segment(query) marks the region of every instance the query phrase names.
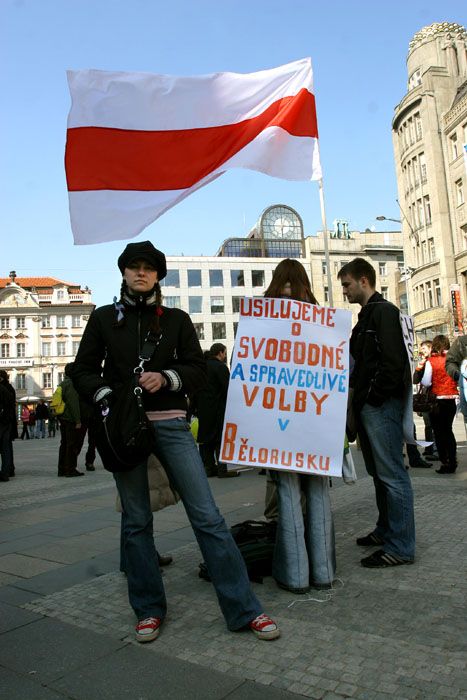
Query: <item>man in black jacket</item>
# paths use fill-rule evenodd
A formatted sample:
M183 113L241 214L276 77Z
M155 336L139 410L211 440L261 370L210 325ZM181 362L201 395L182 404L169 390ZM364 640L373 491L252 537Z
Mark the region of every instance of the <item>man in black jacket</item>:
M195 410L199 420L198 439L200 446L200 452L208 477L216 476L222 478L240 476L238 471L228 471L226 465L219 461L220 449L230 374L226 365L227 353L226 346L221 343L215 343L211 346L207 360L207 383L196 395L194 399Z
M194 327L189 316L182 310L162 306L159 282L167 273L165 255L148 241L128 244L117 262L123 277L120 299L113 304L96 309L91 315L83 335L75 362L73 377L77 389L84 398L112 411L112 391L126 382L140 362L141 349L145 339L155 337L154 349L139 377L145 411L154 428L157 454L172 485L180 495L199 544L228 627L231 631L248 627L261 639L274 639L280 635L276 624L263 613L262 607L250 586L244 561L213 499L201 459L186 420L187 394L193 395L206 381L205 363ZM123 509L123 539L129 599L137 617L136 638L140 643L156 639L166 614L166 598L153 537L153 519L150 503L146 459L130 471L114 473Z
M413 563L415 552L415 531L412 487L403 459L403 425L404 397L407 385L411 385L410 369L401 327L399 310L376 291L376 276L374 268L364 258L356 258L341 268L338 275L342 285L344 295L350 303L358 303L362 307L350 341L350 352L355 363L350 379L350 387L353 392L353 409L356 413L359 439L367 471L374 480L379 517L375 529L366 536L356 539L359 546L382 546L379 550L361 560L362 565L369 568L386 567Z

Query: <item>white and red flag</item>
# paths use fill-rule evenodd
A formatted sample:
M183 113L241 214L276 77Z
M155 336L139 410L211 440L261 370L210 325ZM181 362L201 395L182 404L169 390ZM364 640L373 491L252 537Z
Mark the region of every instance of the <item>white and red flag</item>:
M71 223L76 245L132 238L165 212L190 194L232 168L246 168L289 180L309 180L321 178L318 144L318 135L311 60L307 58L276 68L249 74L220 73L191 77L92 70L68 71L68 79L72 100L68 123L65 163L69 195Z

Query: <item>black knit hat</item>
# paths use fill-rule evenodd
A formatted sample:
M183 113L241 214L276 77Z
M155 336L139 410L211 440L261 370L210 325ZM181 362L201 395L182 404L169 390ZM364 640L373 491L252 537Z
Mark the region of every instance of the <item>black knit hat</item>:
M132 261L139 259L149 262L158 272L158 281L162 280L167 274L166 258L164 254L153 246L150 241L145 241L141 242L128 244L118 259L118 266L122 274Z

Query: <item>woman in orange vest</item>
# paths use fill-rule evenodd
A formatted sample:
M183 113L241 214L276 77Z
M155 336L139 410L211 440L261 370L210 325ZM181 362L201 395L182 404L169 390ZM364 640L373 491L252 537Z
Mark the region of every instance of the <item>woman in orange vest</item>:
M441 463L441 467L435 471L440 474L453 474L457 468L457 461L456 452L457 446L452 427L457 408L458 389L456 383L447 373L445 368L447 351L450 347L449 339L444 335L438 335L433 339L431 356L426 362L424 374L421 381L422 385L430 387L437 400L435 409L429 414Z

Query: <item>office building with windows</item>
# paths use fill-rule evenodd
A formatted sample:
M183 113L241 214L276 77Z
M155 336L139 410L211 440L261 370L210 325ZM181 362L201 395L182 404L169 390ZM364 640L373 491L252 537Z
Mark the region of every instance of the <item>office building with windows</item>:
M13 270L8 278L0 278L0 367L8 372L12 384L15 388L18 400L32 397L49 399L57 385L63 378L65 365L74 359L87 321L93 309L90 290L52 277L17 277Z
M396 107L392 125L395 160L403 234L405 260L412 273L409 287L410 305L418 338L431 337L440 333L453 335L455 328L452 300L452 285L460 285L460 297L465 317L467 305L467 207L465 203L467 173L463 153L463 146L467 141L467 33L464 27L458 24L443 22L425 27L415 34L409 45L407 61L408 75L407 93Z

